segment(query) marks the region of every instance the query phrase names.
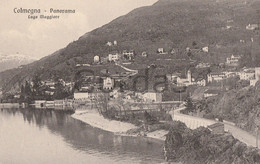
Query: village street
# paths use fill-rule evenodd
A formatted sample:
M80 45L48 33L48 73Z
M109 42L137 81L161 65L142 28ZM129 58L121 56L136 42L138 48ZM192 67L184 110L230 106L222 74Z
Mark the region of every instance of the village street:
M193 116L182 114L179 112L185 108L185 106L181 106L181 107L175 110L170 112L170 113L172 116L173 120L180 121L186 124L188 128L195 129L199 127L202 126L206 127L215 123L217 123L217 121ZM249 146L257 147L256 146L256 137L245 131L235 126L230 123L224 122L224 126L225 130L226 131L230 132L235 138L248 145ZM260 144L260 140L258 137L258 147Z

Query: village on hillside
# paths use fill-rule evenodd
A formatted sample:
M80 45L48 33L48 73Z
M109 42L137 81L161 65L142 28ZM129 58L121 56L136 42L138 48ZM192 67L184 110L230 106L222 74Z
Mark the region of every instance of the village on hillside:
M215 96L228 90L240 87L254 86L259 79L260 71L260 67L240 67L241 61L243 54L228 54L225 62L217 64L199 62L189 59L180 59L185 63L194 65L180 72L175 72L164 70L164 74L159 74L153 73L152 76L160 76L160 78L149 78L150 74L143 74L144 70L151 72L155 69L160 69L160 66L155 64L143 65L141 60L146 58L150 55L156 55L156 62L160 60L174 62L181 60L173 57L171 57L177 54L179 50L174 48L169 50L159 47L153 54L149 54L145 51L140 54L136 54L135 49L118 51L120 44L115 40L106 42L108 49L107 56L94 55L92 62L82 62L75 65L76 71L74 81L66 81L62 79L56 78L41 80L39 76L35 77L21 86L20 91L1 99L2 102L15 101L29 101L38 108L52 108L56 106L69 106L86 104L89 102L96 102L104 95L109 100L121 99L126 102L131 103L158 103L183 101L189 97L196 97L196 99L204 99ZM208 56L211 50L208 45L195 48L191 48L187 47L185 51L187 56L192 53L202 53ZM198 95L192 95L198 89L203 91ZM249 24L245 29L252 30L256 30L249 27ZM157 81L161 85L154 85ZM143 83L147 80L149 84ZM34 99L30 98L32 94Z
M92 1L60 2L56 0L50 4L38 1L34 4L18 2L26 6L16 6L12 9L14 3L4 2L7 6L3 11L11 10L5 19L9 21L2 28L0 50L5 51L0 60L0 163L72 163L117 163L214 164L260 164L260 18L260 0L138 0L127 2L110 0L105 2ZM52 17L60 17L56 20L31 19L49 13L53 13ZM32 54L40 58L29 59Z

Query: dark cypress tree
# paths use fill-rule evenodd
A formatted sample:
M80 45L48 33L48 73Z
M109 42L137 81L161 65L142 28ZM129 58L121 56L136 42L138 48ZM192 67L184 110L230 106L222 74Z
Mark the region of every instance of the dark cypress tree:
M31 94L31 87L29 82L27 81L26 81L24 89L24 92L25 96L30 96Z
M32 89L33 93L33 95L38 95L36 96L41 95L40 90L41 85L41 81L40 77L36 74L33 78L32 81L33 85Z
M192 100L189 96L185 101L186 111L189 112L193 112L195 108L193 104Z
M24 100L25 94L25 89L23 84L21 85L20 98L22 100Z
M25 92L25 89L23 83L21 86L21 91L20 91L22 96L24 96Z

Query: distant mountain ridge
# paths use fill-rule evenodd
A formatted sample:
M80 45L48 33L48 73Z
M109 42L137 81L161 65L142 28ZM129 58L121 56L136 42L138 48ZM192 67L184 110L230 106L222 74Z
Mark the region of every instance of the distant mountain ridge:
M186 48L193 46L194 40L197 45L205 46L209 46L209 53L193 54L192 59L203 62L216 63L224 62L228 54L233 53L234 49L241 54L245 54L244 49L250 47L250 39L256 34L252 31L246 30L246 25L260 22L260 1L256 0L247 1L243 0L160 0L154 4L155 5L138 8L125 15L118 18L103 26L85 34L76 41L74 41L64 48L57 51L51 55L23 67L6 71L0 73L0 87L4 88L8 90L16 88L27 79L29 79L36 73L40 74L41 78L46 79L54 76L58 76L63 79L72 80L75 73L77 71L76 64L93 62L93 57L97 55L104 57L114 50L120 51L133 49L138 54L134 62L141 64L145 63L150 64L159 57L156 53L157 48L163 48L168 52L174 48L179 51L175 55L180 58L186 57ZM105 44L109 41L114 41L115 39L118 43L116 47L111 48ZM140 55L144 50L149 54L147 58L141 58ZM242 39L246 41L243 44L239 41ZM228 30L226 26L232 26ZM255 55L259 55L258 51ZM173 61L172 65L176 64Z
M31 57L20 54L9 54L11 55L1 54L0 52L0 72L10 69L19 67L19 66L28 64L38 59Z

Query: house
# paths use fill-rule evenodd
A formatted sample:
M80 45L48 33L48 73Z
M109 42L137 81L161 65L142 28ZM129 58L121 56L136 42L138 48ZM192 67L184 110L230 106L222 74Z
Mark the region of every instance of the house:
M209 51L209 47L207 46L205 47L204 48L203 46L202 51L208 53Z
M204 79L198 79L196 83L198 84L196 85L202 86L206 86L206 80Z
M46 108L46 102L48 101L44 100L35 100L34 102L35 108Z
M256 79L252 79L251 81L250 79L250 86L255 86L257 81Z
M240 56L236 56L232 54L231 57L226 59L226 64L232 66L237 66L239 63L239 61L241 57Z
M106 44L108 47L109 45L109 47L113 45L111 41L110 43L109 40Z
M207 89L204 93L203 97L204 95L204 99L205 98L216 96L220 93L220 91L211 89Z
M46 90L45 93L46 95L50 95L53 96L54 95L54 91L50 91Z
M120 94L120 88L116 88L112 90L109 94L110 97L116 99L120 96L121 92Z
M255 70L255 78L251 80L250 79L250 84L251 86L255 86L256 82L259 81L260 77L260 67L256 67Z
M117 41L115 39L113 43L114 43L114 46L117 46Z
M146 54L148 53L144 51L143 53L142 51L142 56L145 57L149 56Z
M225 78L236 77L234 76L239 76L239 72L233 71L224 71L226 72L222 72L225 76Z
M239 71L239 76L241 80L251 80L255 79L255 70L253 69L246 69L242 70L240 73Z
M123 53L122 53L124 58L128 60L133 60L134 56L134 50L129 50L131 51L125 50L124 49Z
M104 75L109 74L109 70L107 69L103 69L99 72Z
M255 70L255 76L256 80L259 80L260 78L260 67L256 67Z
M192 81L191 71L189 69L187 72L186 78L183 78L177 77L177 86L188 86L193 84Z
M227 24L226 29L231 29L232 26L228 25Z
M146 101L153 102L162 102L162 93L154 92L148 92L144 93L143 97Z
M111 78L111 77L107 77L103 79L103 89L108 90L112 90L114 87L114 79Z
M103 96L105 94L101 92L74 92L74 99L77 100L82 100L86 99L91 100L96 100Z
M207 75L207 80L209 83L214 81L218 81L217 82L222 80L226 78L226 77L225 73L221 72L219 73L215 72L217 73L211 73Z
M62 79L58 79L58 82L63 86L67 85L66 84L66 82Z
M101 57L100 59L100 63L103 63L104 64L108 62L108 57Z
M46 101L46 108L54 108L55 104L55 102L53 101Z
M14 98L18 98L19 99L20 98L20 94L16 94L15 93Z
M178 83L177 82L178 75L176 74L166 74L166 78L168 82L174 83Z
M246 27L247 30L255 30L259 29L259 25L257 24L248 24Z
M84 92L86 92L92 89L92 87L91 86L83 85L85 86L81 86L81 89L80 87L79 91Z
M144 101L145 102L162 102L162 93L158 92L150 91L143 93L136 93L137 97L138 97Z
M43 83L42 81L43 85L47 86L51 89L55 89L55 82L53 81L43 81Z
M69 88L70 91L72 91L74 87L75 83L73 82L66 82L65 85L68 89Z
M99 63L100 61L100 57L96 55L95 57L94 55L94 63Z
M205 68L210 67L210 64L208 63L200 63L194 68Z
M220 134L224 133L224 124L219 122L208 126L207 128L214 134Z
M119 54L117 53L113 54L109 54L108 57L108 61L110 62L114 61L114 62L118 60L119 60Z
M171 51L171 54L175 54L176 52L177 51L173 48Z
M165 53L164 48L158 48L157 53L160 54L166 54L166 51Z

